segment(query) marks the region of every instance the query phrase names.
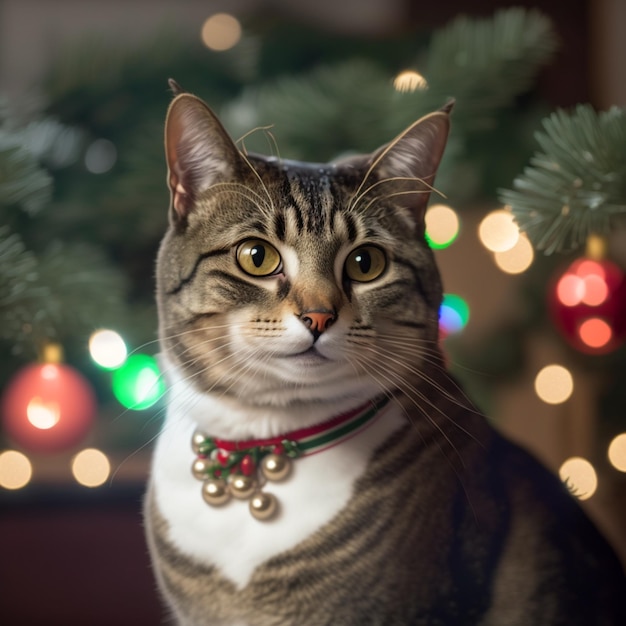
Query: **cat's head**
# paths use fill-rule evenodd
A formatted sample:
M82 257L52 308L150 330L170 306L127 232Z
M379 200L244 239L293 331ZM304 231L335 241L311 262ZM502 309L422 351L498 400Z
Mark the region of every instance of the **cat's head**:
M424 235L424 216L429 194L448 137L450 105L421 119L388 144L372 153L329 164L304 163L241 153L211 110L199 98L182 92L172 102L166 119L165 146L171 195L170 226L160 249L157 270L161 345L168 358L198 390L233 397L250 404L287 405L351 396L363 399L396 389L418 386L428 365L438 362L438 314L442 293L440 278Z

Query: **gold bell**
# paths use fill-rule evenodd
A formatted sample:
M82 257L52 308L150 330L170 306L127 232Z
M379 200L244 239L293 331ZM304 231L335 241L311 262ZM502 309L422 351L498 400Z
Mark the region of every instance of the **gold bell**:
M201 448L205 443L206 439L206 435L200 431L196 430L193 435L191 445L192 449L195 454L201 454Z
M205 502L212 506L220 506L226 503L230 498L230 493L227 485L225 481L219 478L217 479L208 479L203 482L202 489L202 495Z
M249 508L252 516L258 520L266 521L275 515L278 509L278 502L274 495L259 491L250 499Z
M274 454L269 454L262 460L261 467L262 473L268 480L275 481L280 481L286 478L291 471L292 465L291 460L285 456Z
M198 458L193 461L192 467L192 473L195 478L199 480L204 480L207 478L207 474L208 470L212 463L209 459L202 458Z
M229 489L233 496L238 499L246 499L250 498L257 488L256 480L252 476L248 476L241 474L231 475L229 482Z

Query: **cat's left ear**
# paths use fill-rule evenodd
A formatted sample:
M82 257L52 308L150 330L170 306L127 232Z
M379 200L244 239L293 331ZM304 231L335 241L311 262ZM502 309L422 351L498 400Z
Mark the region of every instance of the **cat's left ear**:
M179 93L172 102L168 110L165 127L165 148L168 170L168 183L171 193L172 212L174 219L184 223L199 195L215 183L234 179L239 171L241 160L240 154L232 140L216 116L202 100L188 93Z
M370 155L360 168L364 175L361 191L365 191L370 185L379 182L378 188L381 194L387 195L397 203L411 209L418 222L422 222L435 177L447 142L450 124L449 114L455 102L451 100L442 108L419 119L391 142Z

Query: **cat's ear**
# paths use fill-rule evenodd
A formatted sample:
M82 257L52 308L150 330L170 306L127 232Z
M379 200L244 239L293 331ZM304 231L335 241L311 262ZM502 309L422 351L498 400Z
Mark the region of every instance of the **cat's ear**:
M365 191L370 185L382 181L377 187L381 193L393 198L395 202L411 209L417 220L422 222L436 173L445 149L450 125L449 114L455 102L451 101L437 111L422 117L392 141L361 161L357 167L363 174L360 192Z
M232 180L238 170L241 158L237 148L216 116L202 100L188 93L179 93L172 102L168 110L165 127L165 150L168 169L168 185L170 189L173 218L184 222L198 197L201 193L217 182Z

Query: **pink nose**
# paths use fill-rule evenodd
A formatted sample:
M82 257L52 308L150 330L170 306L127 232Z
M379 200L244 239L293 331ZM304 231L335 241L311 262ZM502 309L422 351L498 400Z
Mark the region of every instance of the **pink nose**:
M323 332L329 328L335 320L336 316L332 311L324 310L317 311L306 311L300 315L300 318L310 331L317 337Z

